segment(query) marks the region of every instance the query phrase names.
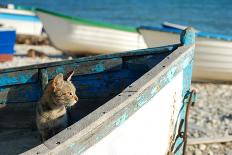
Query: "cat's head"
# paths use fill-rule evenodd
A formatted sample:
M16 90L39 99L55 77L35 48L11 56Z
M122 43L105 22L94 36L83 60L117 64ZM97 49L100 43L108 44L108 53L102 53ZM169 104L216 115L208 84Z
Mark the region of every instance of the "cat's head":
M74 85L73 85L71 81L71 77L73 76L74 72L73 70L66 75L64 77L62 73L60 73L53 79L51 84L53 89L52 94L52 98L55 104L60 105L68 106L72 106L78 101L78 97L76 95L76 89Z

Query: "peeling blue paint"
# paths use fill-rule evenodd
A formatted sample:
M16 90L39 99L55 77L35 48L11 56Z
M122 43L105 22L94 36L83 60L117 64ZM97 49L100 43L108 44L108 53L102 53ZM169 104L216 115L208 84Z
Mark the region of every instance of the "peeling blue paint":
M92 71L97 72L101 72L105 70L105 68L103 64L101 63L97 64L93 69L92 67Z
M125 122L129 116L128 113L125 112L125 113L118 118L115 123L116 126L119 126Z
M185 30L183 31L182 31L180 40L182 45L190 45L195 43L195 30L193 28L189 27Z
M0 77L0 86L4 85L8 85L20 83L26 83L31 77L31 75L27 76L26 75L12 76L7 75Z
M52 66L51 70L50 68L47 69L48 77L49 80L54 78L57 74L61 73L64 74L66 70L64 67L65 66L58 66L54 68Z
M70 143L68 147L71 148L75 147L75 143Z
M137 99L137 105L139 108L142 107L146 102L147 104L147 102L146 98L142 95L143 96L139 96Z
M168 71L167 76L167 80L170 81L174 78L177 68L178 67L173 67Z
M183 69L187 67L191 62L192 58L188 57L183 61Z
M64 72L64 67L57 67L55 71L57 74L60 73L64 73L65 71Z
M37 74L37 69L31 69L33 70L20 71L4 73L0 74L0 86L2 86L18 84L30 83L36 81L38 79Z
M189 95L187 93L191 92L190 91L191 84L192 72L192 63L190 58L186 58L184 63L186 66L183 71L183 83L182 81L183 88L182 93L183 101L181 110L180 110L176 126L177 127L176 129L177 131L180 123L181 118L182 119L184 119L184 123L185 124L187 120L185 120L187 104ZM175 144L174 151L177 147L177 146L183 143L183 138L181 138L179 137L176 142ZM183 154L183 144L182 146L175 154L175 155L179 155ZM185 129L184 125L183 125L181 129L182 133L183 131L184 133Z
M97 136L96 139L96 141L98 141L103 138L99 136Z
M155 85L151 91L151 95L153 96L160 90L160 86L158 85L156 85L156 87Z
M192 63L191 63L186 67L184 68L183 73L184 78L183 79L183 84L182 82L183 88L182 95L183 97L186 93L186 92L190 90L191 81L192 77Z
M66 152L61 151L59 154L67 153L67 151L69 155L70 153L75 155L79 155L86 150L86 148L82 146L79 146L79 147L74 143L72 143L68 145L69 151L65 150L64 151Z

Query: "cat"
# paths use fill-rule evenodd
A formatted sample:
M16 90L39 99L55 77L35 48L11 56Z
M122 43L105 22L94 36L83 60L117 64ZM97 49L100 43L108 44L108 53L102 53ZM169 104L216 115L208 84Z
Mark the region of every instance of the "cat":
M50 138L64 129L68 126L68 118L66 108L66 106L73 106L78 100L78 98L75 93L76 89L74 85L73 85L71 81L71 77L72 77L74 73L73 71L69 73L65 76L64 78L62 73L61 73L55 76L55 78L48 83L45 88L42 96L37 104L36 109L36 124L41 137L42 142Z

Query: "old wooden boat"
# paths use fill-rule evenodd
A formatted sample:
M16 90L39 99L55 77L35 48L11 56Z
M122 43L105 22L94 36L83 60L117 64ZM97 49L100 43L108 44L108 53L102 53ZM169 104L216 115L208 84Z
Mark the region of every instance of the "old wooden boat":
M0 114L0 154L16 154L20 153L25 154L80 154L84 155L95 154L107 155L112 154L134 154L144 154L148 155L155 154L182 154L186 144L187 112L190 104L194 96L190 91L191 78L194 53L194 34L191 28L182 33L181 43L162 47L152 48L113 54L85 57L72 60L15 68L0 70L0 97L1 101ZM73 124L50 139L41 144L34 128L34 109L35 103L39 98L46 83L59 73L65 73L71 70L75 70L75 74L72 80L76 87L79 100L78 104L69 110L70 117Z
M76 17L67 16L62 14L49 11L42 9L36 9L36 13L40 18L49 37L54 46L63 51L66 51L70 53L77 54L100 54L118 52L145 48L147 47L144 41L142 36L137 32L136 28L132 28L128 27L109 24L80 18Z
M6 26L7 27L11 27L15 29L17 34L30 35L41 35L42 33L42 27L43 27L41 22L39 19L33 11L33 9L30 9L23 7L11 5L9 5L4 8L5 7L0 7L0 25Z
M194 66L193 71L193 80L200 81L212 80L215 81L232 81L232 37L223 35L217 34L208 33L197 30L196 33L197 38L196 39L196 50ZM165 23L163 27L150 27L144 26L139 28L140 33L142 34L145 40L149 47L163 46L166 45L171 44L179 40L180 31L187 27L184 26L170 23Z

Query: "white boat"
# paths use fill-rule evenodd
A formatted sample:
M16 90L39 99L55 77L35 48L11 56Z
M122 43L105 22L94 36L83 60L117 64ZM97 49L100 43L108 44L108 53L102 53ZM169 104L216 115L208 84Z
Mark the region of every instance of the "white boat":
M41 22L34 12L33 11L28 9L29 10L22 9L19 7L17 8L11 5L9 5L9 7L4 8L0 8L0 25L7 27L11 27L15 29L17 34L30 35L41 35L42 33L42 27L43 27Z
M215 81L232 81L232 37L228 36L203 32L197 30L196 33L197 36L196 41L196 47L194 64L193 71L193 80L198 81L206 81L210 80ZM139 32L143 35L145 41L149 47L154 47L166 45L174 43L179 41L179 34L183 28L187 28L184 26L175 24L165 23L163 27L150 27L144 26L139 28Z
M54 46L63 51L66 51L70 53L77 54L98 54L118 52L145 48L147 47L144 41L142 36L137 32L136 28L133 28L97 22L79 18L67 16L60 14L41 9L36 9L36 13L40 18L49 37Z

